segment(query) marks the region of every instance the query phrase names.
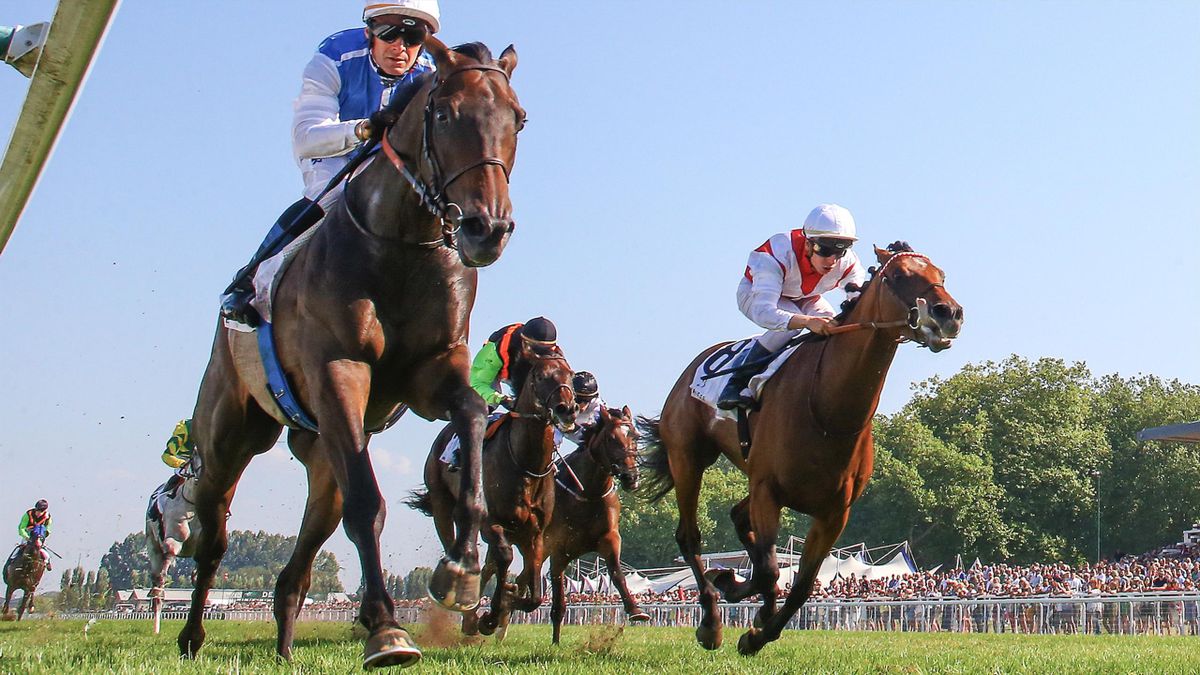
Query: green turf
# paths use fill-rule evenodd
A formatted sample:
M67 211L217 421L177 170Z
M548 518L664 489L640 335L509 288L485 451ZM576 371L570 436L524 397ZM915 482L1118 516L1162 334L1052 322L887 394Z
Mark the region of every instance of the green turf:
M572 675L654 673L941 673L1013 672L1082 673L1200 673L1200 637L979 635L792 631L754 657L741 657L734 649L740 630L727 630L723 649L708 653L694 643L692 630L656 627L567 627L561 647L551 646L549 626L513 626L502 644L490 639L475 645L456 644L458 634L417 625L412 629L425 650L422 662L409 672L447 673L504 672L568 673ZM362 642L347 624L309 623L298 626L293 666L278 665L274 658L274 627L271 623L208 621L208 641L197 661L181 661L176 656L174 640L182 622L165 622L163 635L153 636L149 621L100 620L85 633L83 621L38 620L0 623L0 673L345 673L360 672Z

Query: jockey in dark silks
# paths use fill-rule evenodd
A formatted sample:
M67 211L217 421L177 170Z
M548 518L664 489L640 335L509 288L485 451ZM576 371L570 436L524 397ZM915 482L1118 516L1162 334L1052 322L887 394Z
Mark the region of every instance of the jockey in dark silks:
M13 560L19 555L19 551L31 541L31 539L40 537L43 541L49 537L52 523L52 519L48 511L48 500L41 499L36 502L35 506L24 513L21 518L18 527L18 533L21 541L8 559ZM48 568L52 569L48 552L42 547L41 554Z

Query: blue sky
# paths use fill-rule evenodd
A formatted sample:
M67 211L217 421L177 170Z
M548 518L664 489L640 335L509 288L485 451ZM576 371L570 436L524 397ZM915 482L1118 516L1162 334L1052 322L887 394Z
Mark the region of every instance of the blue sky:
M486 42L496 53L515 42L520 61L512 82L531 120L522 135L511 186L518 229L501 261L481 273L471 348L498 326L542 314L553 318L572 365L595 372L607 399L652 415L689 359L708 344L754 330L736 308L734 292L748 252L773 233L798 226L813 205L832 200L854 212L863 244L908 240L948 272L947 289L965 306L965 329L952 350L935 355L908 345L897 353L880 410L892 413L909 399L911 383L1012 354L1085 361L1096 374L1151 374L1200 384L1195 253L1200 247L1200 6L1193 2L498 3L443 0L443 40ZM57 531L49 543L69 560L94 568L113 541L141 528L146 497L169 473L157 457L176 420L189 415L212 341L218 294L302 185L290 151L291 107L302 67L325 34L357 25L360 2L215 0L204 3L124 3L41 183L0 260L0 458L3 462L0 513L13 521L38 497L50 498ZM383 541L386 567L397 572L437 560L432 522L400 505L440 425L411 417L372 441L372 455L391 510ZM302 470L281 445L252 463L232 508L231 528L293 533L299 525L305 489ZM0 130L14 125L28 81L10 68L0 70ZM52 17L54 2L29 0L0 13L0 24L30 23ZM340 530L330 541L352 590L359 576L353 548Z

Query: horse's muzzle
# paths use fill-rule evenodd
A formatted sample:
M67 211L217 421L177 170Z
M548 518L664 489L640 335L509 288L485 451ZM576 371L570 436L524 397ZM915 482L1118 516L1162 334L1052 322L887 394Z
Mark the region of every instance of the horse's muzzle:
M482 267L492 264L500 257L507 242L515 227L515 222L508 218L496 218L486 215L474 215L460 219L458 233L458 245L460 256L464 264L471 267Z

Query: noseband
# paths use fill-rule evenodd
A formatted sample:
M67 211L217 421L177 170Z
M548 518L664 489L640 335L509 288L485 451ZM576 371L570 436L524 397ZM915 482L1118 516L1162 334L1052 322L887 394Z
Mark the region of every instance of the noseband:
M419 247L428 248L446 247L456 248L456 235L460 228L463 214L462 208L447 199L445 191L453 182L472 169L493 165L501 168L508 183L510 170L505 161L493 156L486 156L475 162L448 173L443 170L433 146L433 112L435 92L453 76L468 71L490 71L500 73L508 83L508 73L500 67L492 65L476 64L461 67L446 74L429 89L423 115L422 154L432 173L432 180L428 183L421 178L418 171L413 171L391 144L389 138L390 127L383 131L381 143L385 155L418 196L422 206L441 222L443 238L414 244ZM450 216L451 210L457 211L457 215Z

